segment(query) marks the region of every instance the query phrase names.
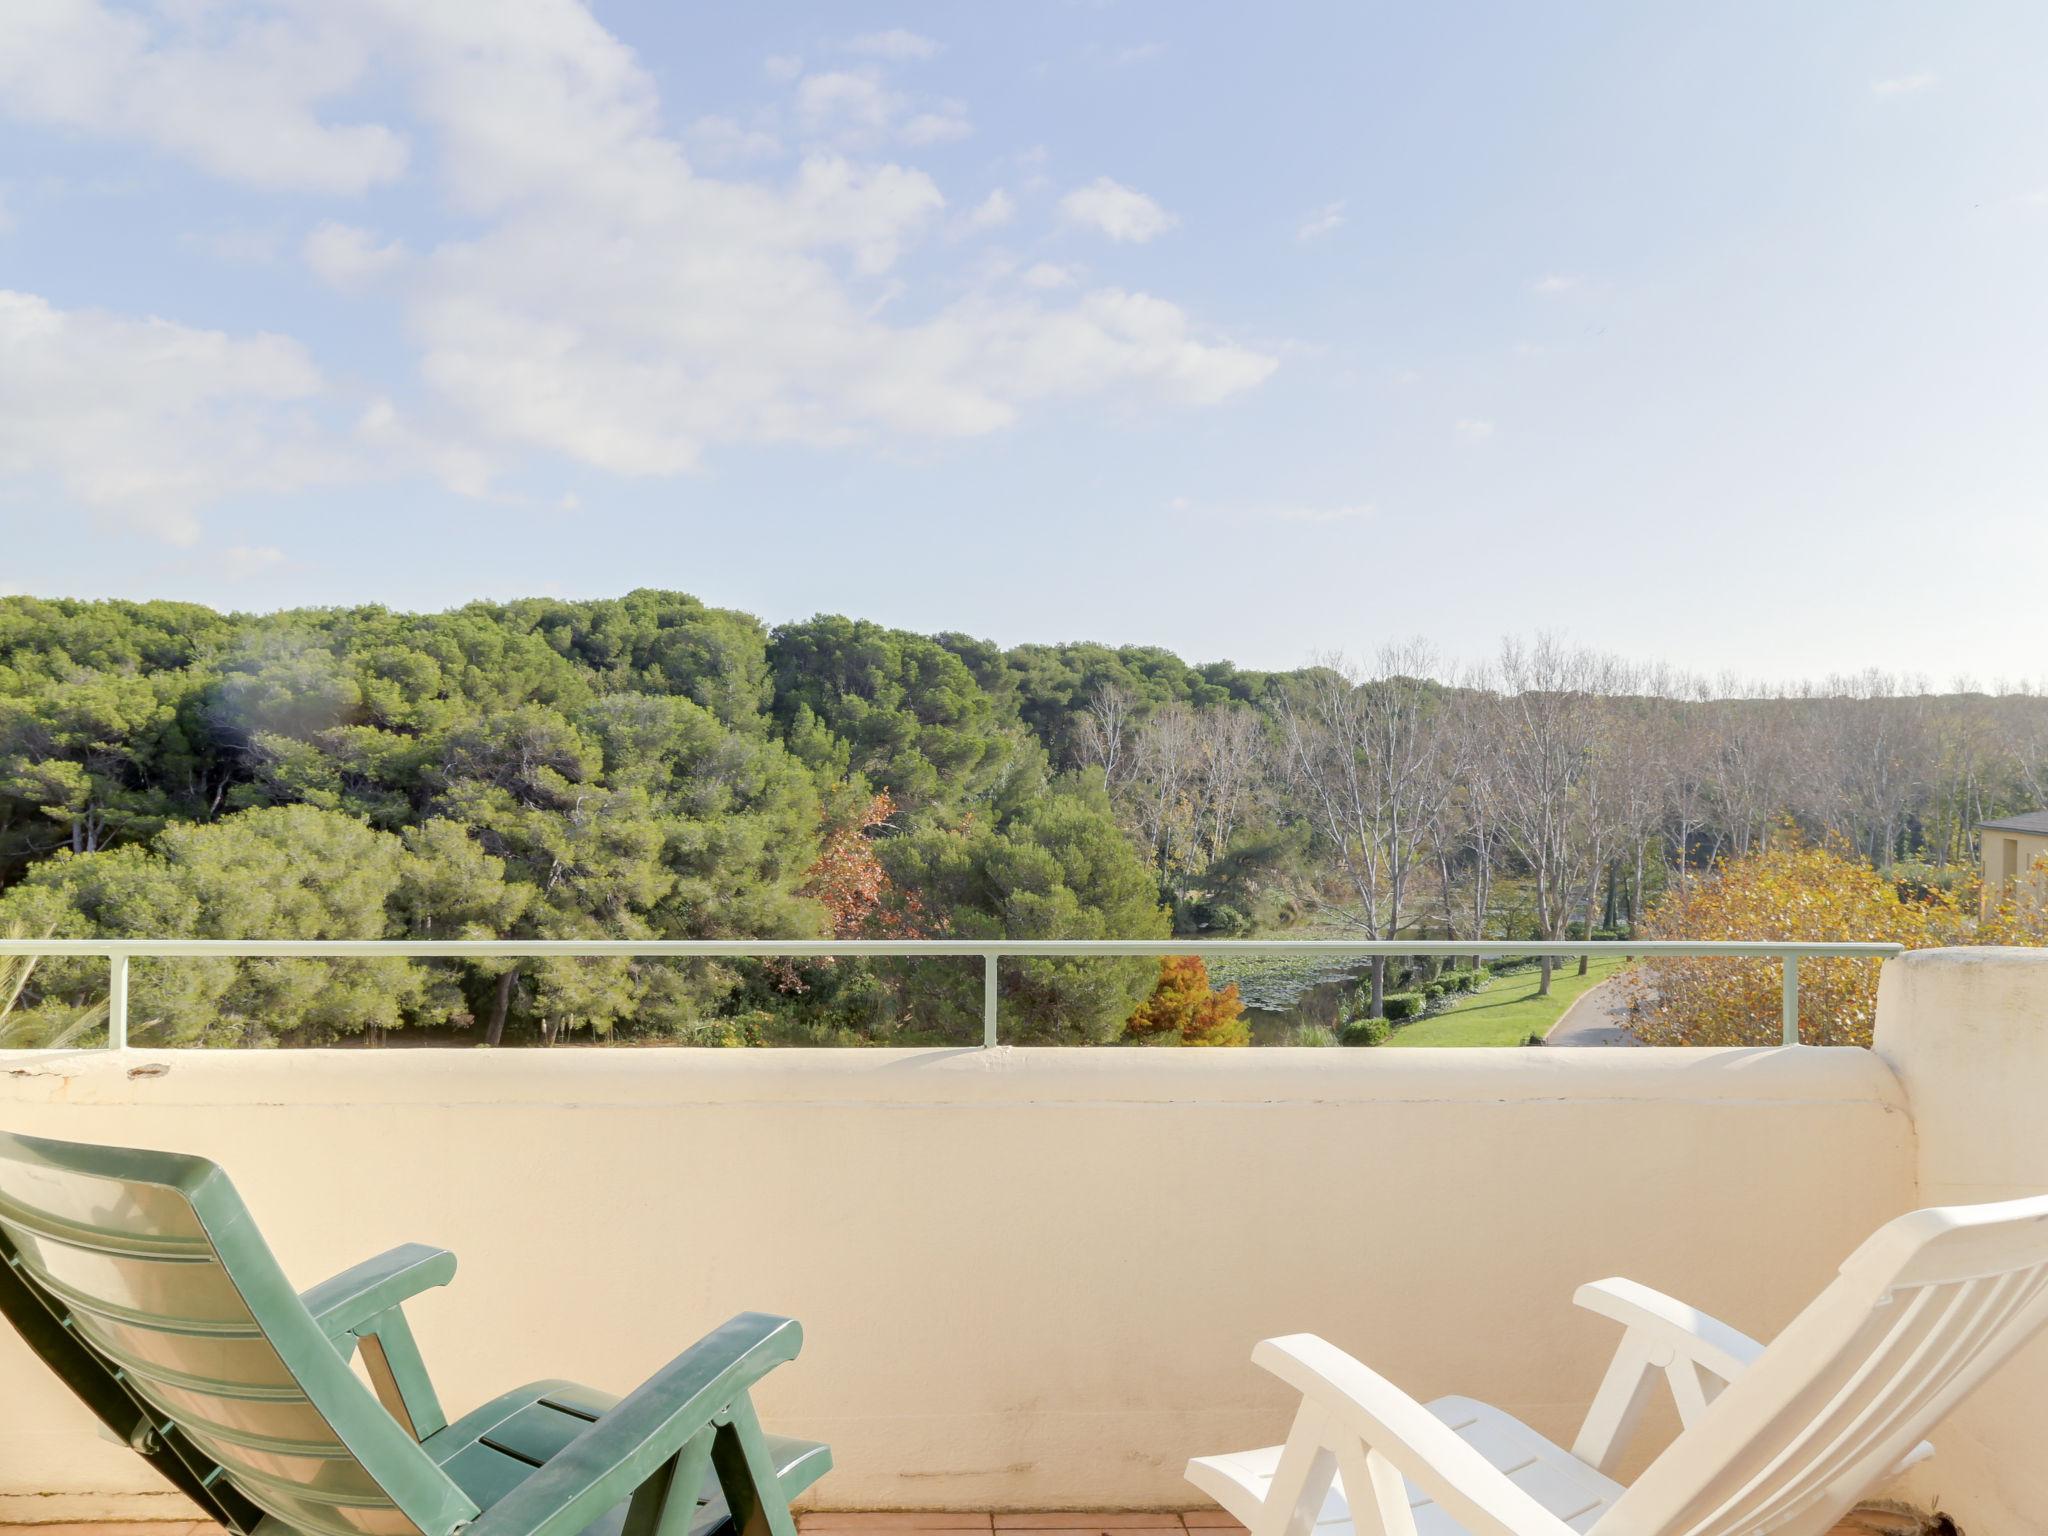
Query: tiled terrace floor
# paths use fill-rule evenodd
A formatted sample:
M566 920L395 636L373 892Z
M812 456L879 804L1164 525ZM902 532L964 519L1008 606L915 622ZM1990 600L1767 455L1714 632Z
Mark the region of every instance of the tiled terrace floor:
M798 1515L799 1536L997 1536L1160 1536L1233 1536L1246 1528L1218 1509L1181 1512L941 1512L805 1513Z
M1178 1512L917 1512L805 1513L798 1516L799 1536L1238 1536L1245 1528L1217 1509ZM221 1528L209 1522L162 1521L82 1524L0 1524L0 1536L223 1536ZM1838 1527L1830 1536L1871 1536L1890 1527L1851 1519Z
M1246 1528L1218 1509L1178 1512L1065 1512L979 1513L933 1512L809 1513L798 1516L799 1536L1177 1536L1237 1536ZM1829 1536L1880 1536L1899 1527L1887 1519L1850 1517Z

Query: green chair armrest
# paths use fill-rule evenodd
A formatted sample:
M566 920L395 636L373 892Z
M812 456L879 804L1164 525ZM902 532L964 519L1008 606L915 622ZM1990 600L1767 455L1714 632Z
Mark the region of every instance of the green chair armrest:
M740 1457L720 1456L719 1475L737 1517L743 1506L780 1506L778 1525L788 1526L786 1503L771 1470L766 1477L773 1487L736 1488L728 1484L728 1468L756 1470L767 1459L746 1443L761 1434L744 1395L770 1368L795 1358L802 1346L801 1326L793 1319L743 1312L707 1335L628 1396L468 1526L464 1536L571 1536L664 1473L674 1482L694 1484L711 1460L715 1435L739 1436ZM674 1487L674 1498L693 1504L694 1487ZM629 1518L628 1529L662 1523ZM656 1504L671 1496L664 1486Z
M436 1432L447 1423L401 1304L424 1291L448 1283L456 1270L456 1258L448 1251L414 1243L401 1245L355 1266L302 1293L300 1298L324 1334L344 1356L360 1350L372 1385L383 1405L416 1442Z
M303 1292L300 1297L324 1332L331 1338L349 1333L426 1290L447 1284L456 1272L456 1258L450 1251L410 1242L354 1266Z

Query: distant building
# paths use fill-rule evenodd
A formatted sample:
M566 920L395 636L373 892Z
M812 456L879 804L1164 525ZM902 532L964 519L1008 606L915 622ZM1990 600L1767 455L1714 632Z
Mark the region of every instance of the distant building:
M2048 809L1978 824L1982 873L1981 910L1986 911L2006 897L2018 882L2031 876L2036 861L2048 853Z

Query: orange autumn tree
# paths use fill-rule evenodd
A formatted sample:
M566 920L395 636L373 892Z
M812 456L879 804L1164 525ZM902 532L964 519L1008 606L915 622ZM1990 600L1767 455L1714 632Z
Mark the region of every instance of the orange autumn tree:
M1917 948L1972 942L1971 924L1955 894L1937 890L1908 894L1865 862L1830 848L1786 842L1720 865L1711 875L1667 896L1650 914L1642 936L1646 939L1819 942L1887 942ZM1716 956L1656 960L1633 967L1622 982L1636 1014L1629 1028L1652 1045L1766 1045L1781 1039L1782 966L1776 959ZM1879 965L1872 960L1807 958L1800 962L1800 1037L1804 1044L1869 1046L1872 1039Z
M887 791L876 793L863 807L828 831L819 855L808 871L803 891L826 910L832 939L925 937L924 911L914 896L897 888L877 856L874 834L887 827L897 807Z
M1199 956L1162 957L1156 989L1134 1011L1125 1027L1125 1038L1148 1043L1177 1043L1194 1046L1245 1046L1250 1044L1249 1026L1242 1017L1243 1006L1238 987L1233 982L1220 990L1211 987L1205 964Z
M818 903L826 915L829 937L836 939L877 938L920 938L930 936L924 910L916 896L900 889L886 872L875 849L875 835L886 828L897 807L885 790L836 822L829 820L821 851L807 871L802 893ZM778 991L795 994L808 993L818 971L832 969L837 957L823 956L800 961L777 957L762 964Z

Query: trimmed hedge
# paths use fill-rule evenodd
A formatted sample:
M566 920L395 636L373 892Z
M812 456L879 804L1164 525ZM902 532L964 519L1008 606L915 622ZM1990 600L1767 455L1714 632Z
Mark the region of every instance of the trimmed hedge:
M1346 1024L1341 1031L1339 1038L1344 1047L1368 1047L1381 1045L1392 1034L1392 1025L1385 1018L1364 1018Z

